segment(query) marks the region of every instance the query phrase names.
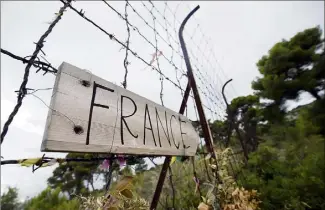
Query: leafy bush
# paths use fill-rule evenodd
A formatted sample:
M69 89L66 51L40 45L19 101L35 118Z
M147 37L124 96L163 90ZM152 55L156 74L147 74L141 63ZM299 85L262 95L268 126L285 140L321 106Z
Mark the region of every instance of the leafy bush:
M258 198L257 191L253 190L250 191L246 190L242 187L240 188L233 177L229 173L227 169L227 165L229 164L230 158L233 153L229 147L223 150L216 150L215 154L217 159L211 159L213 163L209 166L216 171L218 175L218 179L216 179L211 183L209 183L210 189L205 197L202 197L204 202L199 204L198 210L212 209L235 210L255 210L259 209L260 202Z
M273 126L272 131L267 134L267 141L261 144L256 152L250 154L250 156L247 167L245 168L246 180L241 180L241 182L247 189L256 189L261 193L262 209L325 209L325 201L324 194L325 190L324 159L324 136L317 135L318 129L310 121L306 110L301 110L299 116L291 126L287 124L282 126Z
M82 196L79 197L81 201L81 209L84 210L116 210L120 209L127 210L144 210L149 208L149 203L145 200L141 198L135 196L131 190L132 187L131 182L133 179L133 177L125 176L117 183L113 190L106 194L97 197L93 196L84 197Z
M70 200L64 195L61 193L61 189L57 188L53 190L49 188L47 188L38 195L30 200L26 202L25 206L24 207L25 210L45 210L43 209L52 210L78 210L79 208L79 204L78 200L74 199Z

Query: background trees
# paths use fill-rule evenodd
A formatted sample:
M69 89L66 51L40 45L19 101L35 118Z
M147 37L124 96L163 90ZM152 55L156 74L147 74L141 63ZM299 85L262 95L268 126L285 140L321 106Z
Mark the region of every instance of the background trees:
M283 40L275 44L269 51L268 55L264 55L257 63L258 70L262 76L251 83L256 95L262 99L267 99L268 101L264 103L266 109L265 116L270 120L278 121L282 119L283 114L286 110L285 104L287 100L296 100L302 92L307 92L313 96L316 100L321 100L323 97L325 73L324 64L324 39L321 37L322 33L320 27L310 28L298 33L289 40Z
M261 195L261 209L325 209L325 200L323 194L325 190L324 144L325 138L325 111L324 86L325 82L324 41L320 27L314 27L298 33L289 40L283 40L277 43L270 49L268 54L263 56L257 63L257 68L262 75L251 83L254 94L233 99L227 107L226 121L216 121L211 123L211 129L215 142L223 142L233 148L242 149L248 160L242 171L243 176L239 176L238 180L246 189L256 189ZM309 104L299 106L292 110L287 110L286 103L291 100L298 101L304 92L309 94L316 100Z
M1 209L4 210L15 210L19 209L20 205L18 199L18 190L17 188L13 188L9 187L7 192L3 193L3 195L1 195Z
M247 176L245 181L241 180L243 185L249 189L257 189L262 195L262 209L325 209L325 201L322 193L325 189L324 180L324 130L325 126L324 115L324 78L325 74L324 57L324 39L321 37L322 33L319 27L315 27L299 32L289 40L283 40L275 45L270 49L269 54L262 57L257 64L258 70L263 75L252 82L252 87L255 91L255 95L262 101L259 112L262 116L259 120L264 119L267 129L256 128L262 139L256 151L250 153L248 163L243 171ZM293 110L286 110L286 101L291 100L298 100L301 93L307 92L314 97L315 101L309 105L300 106Z
M325 188L324 146L325 136L325 101L324 97L325 83L325 65L324 42L320 28L314 27L298 33L289 40L283 40L275 44L256 64L261 76L252 82L253 94L236 98L228 104L226 119L209 122L217 151L222 147L231 147L234 151L243 150L245 164L240 168L242 176L238 176L237 171L231 175L236 178L238 183L248 189L257 189L260 195L262 209L271 210L275 209L308 210L325 209L325 200L324 196ZM90 163L71 162L66 164L62 164L53 171L53 175L48 180L49 187L35 197L25 203L25 209L78 209L79 204L74 195L104 194L105 186L101 189L95 190L94 183L97 177L101 177L105 183L109 175L107 171L98 170L99 163L94 162ZM192 179L192 166L190 161L184 159L175 163L171 166L173 173L173 186L170 179L166 179L161 197L165 204L165 208L171 208L174 204L177 209L196 209L201 199L194 193L195 185ZM117 163L111 164L113 171L111 178L113 186L120 175L134 175L134 193L150 201L152 197L161 168L159 165L148 170L146 162L141 158L135 158L127 162L127 167L122 169ZM1 195L1 209L17 209L22 208L17 199L17 189L9 188L8 192ZM286 108L286 103L291 100L298 100L304 91L314 97L315 101L309 104L299 106L291 111ZM210 179L206 176L204 162L196 161L197 166L202 165L195 171L203 184ZM66 157L97 157L97 154L82 154L70 153ZM192 122L202 138L202 133L199 122ZM199 152L205 151L200 145ZM170 199L175 192L174 200ZM206 194L206 189L201 190Z

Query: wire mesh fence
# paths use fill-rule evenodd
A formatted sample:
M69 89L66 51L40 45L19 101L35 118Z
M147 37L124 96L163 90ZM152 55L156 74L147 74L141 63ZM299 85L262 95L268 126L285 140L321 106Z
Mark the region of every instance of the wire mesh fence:
M36 92L42 89L32 89L33 84L28 83L29 75L42 72L45 77L47 73L56 74L57 70L49 61L52 55L47 55L42 49L44 45L52 45L44 41L60 22L64 21L66 13L72 13L81 20L87 23L93 32L100 36L101 40L110 46L110 50L115 56L112 66L108 66L108 71L122 72L119 83L123 87L132 91L136 91L143 96L173 110L178 110L188 82L188 77L183 54L179 40L178 33L181 22L192 9L187 2L151 1L134 1L116 2L103 1L95 2L100 11L83 7L83 3L60 0L64 4L55 15L55 19L48 23L49 27L36 44L36 48L32 55L23 57L1 48L1 53L25 64L24 78L18 91L17 104L3 127L1 135L1 143L5 142L5 136L10 130L10 126L23 103L24 98L30 95L37 97ZM214 53L212 41L206 34L202 28L199 21L194 16L184 30L184 36L198 89L206 117L211 123L218 120L224 120L226 115L226 105L222 97L221 88L228 78L218 62ZM206 195L217 176L214 169L209 161L208 153L201 138L197 156L189 158L177 157L168 168L168 172L159 201L158 209L187 209L196 208L196 204ZM151 201L157 184L161 167L161 160L154 157L146 157L156 167L141 177L145 182L147 191L137 190L146 200ZM217 157L217 164L225 160L227 173L235 178L239 176L244 177L240 169L243 163L242 153L239 148L238 151L232 151L224 157ZM192 122L200 122L192 92L186 106L185 114ZM110 14L109 25L104 18L98 20L92 15L99 12ZM47 164L53 159L44 157L35 161L32 165L41 166ZM223 142L216 138L214 138L215 147L224 149ZM70 159L54 159L58 162L84 161L80 159ZM21 163L21 160L1 161L1 164L14 164ZM88 159L92 161L99 162L112 157L101 156L100 158ZM232 98L237 94L233 86L227 93ZM90 53L97 54L96 49L92 49ZM140 88L134 89L140 83L144 83ZM49 104L38 97L45 105ZM87 43L93 40L82 40Z

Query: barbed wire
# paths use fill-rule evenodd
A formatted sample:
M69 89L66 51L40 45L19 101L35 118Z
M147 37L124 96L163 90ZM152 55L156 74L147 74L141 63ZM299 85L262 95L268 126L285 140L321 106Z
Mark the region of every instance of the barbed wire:
M215 106L219 107L219 109L224 109L224 107L218 106L220 105L209 96L214 96L219 102L223 103L223 102L220 97L220 93L219 96L213 94L218 92L215 87L214 89L216 90L214 92L212 91L209 89L209 86L204 86L208 93L206 93L199 85L199 90L204 96L209 97L209 101L212 101L212 105L213 103L215 108ZM204 80L205 81L200 84L210 84L213 90L213 88L209 82L205 79L201 79L203 76L201 72L196 65L195 65L200 75L200 77L197 73L196 76L200 81ZM157 13L164 17L165 23L165 25L170 25L170 23L168 22L166 17L162 15L162 14L154 5L150 0L149 3L151 3L152 7L157 11ZM173 48L170 42L168 43L167 43L172 49L172 57L175 50L178 55L179 55L182 60L184 60L184 58L181 53ZM150 11L149 8L142 2L141 1L142 4L155 20L158 18L154 18L154 15L151 9ZM167 34L167 38L169 41L171 37L180 49L180 45L179 42L174 39L173 38L168 32ZM220 119L221 117L220 113L219 115L215 110L212 111L211 107L213 106L209 105L209 110L210 112L216 114ZM157 21L159 24L163 29L163 30L168 31L167 27ZM180 83L178 78L177 71L176 72L176 79L178 83ZM175 27L174 29L175 33L177 33ZM166 9L166 5L165 3L165 7Z
M184 89L174 81L167 76L157 68L140 56L132 49L129 47L128 47L114 35L108 32L101 27L92 20L84 15L85 13L84 9L78 10L74 7L71 5L68 6L68 7L88 22L95 26L98 29L104 33L109 36L110 40L113 40L124 48L128 49L129 53L130 52L137 58L145 64L150 67L158 73L163 78L167 81L174 85L177 88L183 91L184 91ZM204 104L203 105L204 107L215 114L219 114L215 112L210 108L210 107ZM128 5L132 8L133 8L131 4L128 1ZM61 2L64 0L60 0ZM112 7L113 6L109 7L112 8Z
M131 8L136 15L142 20L143 20L146 25L154 31L155 39L156 41L158 35L172 50L172 55L171 59L168 59L163 53L162 55L175 69L177 74L177 71L180 71L182 76L186 76L185 72L183 69L176 66L172 58L173 58L173 52L176 51L176 53L182 58L180 59L185 59L182 55L179 50L177 50L171 45L170 41L167 41L163 38L161 34L156 30L155 26L155 22L159 23L160 26L166 31L168 39L172 38L179 48L180 48L179 42L175 41L172 36L168 33L168 29L160 23L154 15L152 9L151 10L142 2L141 1L142 4L151 15L154 21L154 26L152 26L148 23L133 6L128 2L127 3ZM140 36L156 50L156 45L154 44L150 41L141 33L139 29L128 21L128 25L133 28L133 30L137 32ZM109 4L104 0L102 1L121 18L125 20L125 17L112 6ZM209 95L212 95L216 97L219 101L221 104L224 101L220 100L220 96L215 96L217 95L213 94L219 91L211 91L208 86L204 87L209 91ZM159 12L160 15L162 15L152 2L148 1L151 3L153 9L154 9ZM201 71L199 71L197 66L195 65L198 71L201 76L195 75L201 80L202 75ZM204 95L208 95L208 94L203 91L201 87L199 87L199 89ZM177 75L176 78L179 87L181 86ZM166 24L170 25L170 24L165 17L164 19ZM218 106L218 103L215 101L212 103ZM161 83L163 82L163 77L160 77ZM207 80L205 79L204 83L209 84ZM159 65L158 63L158 68L161 72ZM176 28L174 31L176 32ZM182 90L181 88L181 92L183 92ZM215 110L214 113L216 113Z
M64 2L64 4L60 9L54 20L50 25L43 35L41 36L39 40L36 44L36 48L28 61L27 65L26 65L24 74L23 81L20 86L19 91L17 98L17 103L12 111L9 116L3 127L1 134L1 144L2 144L7 133L10 125L18 112L22 104L23 100L27 93L26 88L27 85L30 72L30 68L34 65L36 65L35 61L37 58L37 56L42 49L44 45L45 40L52 31L54 27L60 20L67 7L70 5L70 1L66 1L68 2ZM43 70L42 65L39 60L37 65L41 65L41 69ZM19 57L15 57L16 60ZM0 51L3 52L5 51Z
M130 6L134 13L138 15L145 23L145 24L155 32L155 35L159 36L165 43L167 43L165 39L163 38L161 34L156 31L154 27L149 24L135 9L129 2L127 2L128 6ZM155 44L154 44L146 37L141 33L139 29L128 21L128 25L133 28L133 30L137 32L141 37L155 49L156 48ZM113 7L104 0L103 1L104 3L121 18L125 20L125 17ZM166 60L166 61L177 69L179 69L174 62L170 60L163 54L162 55ZM182 68L182 70L185 75L185 72Z
M24 64L31 62L32 62L32 66L37 69L36 72L37 74L40 70L44 71L43 75L47 74L48 73L56 74L58 70L49 63L47 62L40 61L40 60L37 56L34 61L30 61L30 59L26 59L31 56L22 57L14 54L6 50L1 48L1 53L7 55L12 58L20 61Z
M115 156L116 155L109 155L105 157L101 157L81 158L82 157L74 158L62 158L46 157L44 153L43 156L39 158L26 158L22 159L6 160L1 160L1 165L16 164L20 164L27 167L32 166L32 172L34 172L38 169L42 167L52 166L53 165L57 163L61 164L65 162L67 163L72 162L98 162L106 160L111 160L109 161L118 160L122 157L119 155ZM126 161L126 160L133 161L137 158L141 157L144 158L154 158L161 157L163 156L137 155L139 156L129 155L123 155L122 158ZM34 167L37 166L37 168Z
M65 5L60 10L55 20L51 23L49 28L41 38L32 56L26 57L21 57L2 49L1 52L13 58L22 62L28 66L25 70L24 80L19 90L17 104L5 125L7 124L7 130L1 133L1 144L9 126L22 103L22 99L29 94L43 101L33 93L43 90L49 90L52 88L38 89L32 89L26 87L28 80L30 66L36 68L37 72L44 71L44 74L49 73L55 74L59 71L51 65L43 56L39 56L47 62L40 61L37 54L41 53L45 54L42 50L44 40L52 30L55 25L60 19L67 7L107 36L120 47L125 50L125 56L123 61L124 71L125 69L122 85L126 90L128 83L128 76L131 56L153 70L158 74L160 82L160 93L159 93L161 105L164 106L164 85L172 84L178 90L183 97L184 89L181 84L187 80L187 72L183 67L184 58L178 38L177 24L182 23L175 17L181 3L178 3L174 12L169 6L167 1L164 2L163 12L160 11L153 1L139 3L146 12L140 12L127 0L125 1L123 14L106 1L102 0L107 7L121 18L126 28L126 38L121 38L106 30L101 26L85 15L85 11L75 8L70 1L59 0ZM214 62L218 62L215 58L215 53L198 23L191 33L185 30L185 33L189 38L195 49L189 49L190 56L193 61L193 72L198 83L198 89L200 94L204 100L203 106L205 112L209 112L210 118L214 121L219 119L223 119L225 112L225 105L222 99L220 89L221 79L215 70ZM114 160L119 159L117 155L110 154L106 157L86 158L62 158L44 157L34 159L33 168L33 172L37 169L53 163L74 162L97 162L107 160ZM200 178L197 171L205 171L210 182L213 178L212 171L206 160L207 152L200 151L196 154L204 158L204 164L197 168L194 164L195 160L193 156L190 160L192 164L193 170L191 171L200 197L202 196L200 185ZM151 61L149 61L140 56L132 44L134 35L139 35L155 52ZM172 200L172 208L175 209L175 205L177 192L175 188L175 183L181 181L182 177L176 177L173 172L169 164L169 184L172 191L171 195L166 195L166 209L167 207L167 200L170 196ZM148 38L143 31L136 26L134 19L130 18L131 12L137 16L153 34L153 41ZM152 158L161 157L159 156L123 155L126 160L138 157L147 158L156 166ZM14 164L23 164L27 159L21 159L19 160L5 160L1 161L1 165ZM240 163L234 161L229 163L232 171L238 171L240 167ZM167 69L163 68L164 61L171 66L174 71L172 76L169 75ZM112 170L109 170L107 178L106 189L108 190L110 183ZM194 40L194 36L199 36L198 31L202 34L198 45ZM199 121L194 100L193 101L196 121ZM169 57L162 45L162 43L172 53ZM148 13L152 20L152 24L143 16ZM171 14L174 21L169 21L167 17L168 10ZM237 169L232 165L232 163L238 165ZM193 93L189 96L194 99ZM207 70L212 68L212 73ZM186 105L186 117L188 108ZM214 61L211 63L211 56ZM202 141L200 141L202 148L203 146Z
M206 93L200 86L198 87L200 92L206 97L208 97L208 100L211 101L214 106L209 105L210 109L209 110L213 116L213 113L216 114L219 119L223 117L215 111L217 110L211 110L211 107L218 107L222 110L225 106L223 107L218 104L220 103L224 105L225 105L221 99L221 94L217 95L214 93L218 93L217 88L213 87L212 88L211 82L207 81L207 79L203 77L203 75L196 65L195 64L194 65L197 69L197 73L198 71L199 75L195 72L196 77L201 81L202 81L201 84L210 84L211 89L210 91L210 89L208 85L204 85L204 87L207 91ZM167 31L167 25L171 26L171 25L165 16L163 16L161 12L157 9L151 1L148 1L151 3L152 7L156 10L159 15L164 17L165 23L165 27L161 24L160 24L162 28L166 31ZM179 42L174 39L171 35L167 34L168 39L169 41L171 37L175 43L176 43L178 47L180 47ZM149 11L149 9L142 1L142 5ZM176 51L182 59L184 59L182 55L177 51ZM211 96L219 101L219 103L216 102L218 101L214 101ZM176 28L174 28L174 32L177 33ZM176 79L179 83L179 79L178 81L177 76L176 74ZM166 6L166 2L164 12L165 13ZM195 57L197 60L197 56L192 56ZM151 15L153 15L152 11L151 13L150 11ZM211 90L215 90L213 91L212 92Z
M130 30L128 20L127 5L128 7L128 0L126 0L125 7L125 15L124 13L126 25L127 31L127 35L126 46L125 51L126 53L124 61L125 73L124 80L122 84L124 88L127 88L127 81L128 69L128 65L130 64L128 60L128 51L130 39Z
M164 27L161 23L162 28L167 31L167 25L171 27L172 27L170 23L164 15L156 8L152 2L153 1L149 1L153 7L157 12L161 16L164 18L166 24ZM185 59L180 51L180 46L179 41L174 39L169 33L167 36L168 38L173 40L176 44L179 49L174 51L182 58L180 59ZM191 55L192 53L193 58L196 58L197 61L197 55L196 57L191 49L190 48ZM201 72L196 65L195 63L194 65L200 74L203 76ZM177 35L177 31L175 26L174 28L173 28L176 35ZM142 1L142 3L147 10L149 10L148 9L144 3ZM202 52L199 46L197 45L196 45L201 52ZM191 35L191 39L193 42L193 35ZM167 2L165 2L165 7L167 7ZM211 78L208 74L207 76L206 74L207 78ZM185 33L186 32L188 36L189 34L185 29ZM181 22L176 19L179 24ZM194 34L196 31L197 30L194 30ZM207 46L209 43L206 42ZM175 16L174 16L175 18L177 17ZM203 65L200 66L203 67ZM217 90L216 93L218 92ZM174 49L173 47L172 49ZM198 25L199 27L199 24ZM203 51L204 53L204 50Z
M158 50L158 43L156 29L156 19L153 14L152 16L153 22L153 28L155 43L155 53L157 64L157 66L160 72L162 71L160 67L159 60L158 51L160 56L161 55L163 54L162 51ZM163 97L163 78L160 74L160 76L159 80L160 78L161 88L160 95L161 105L164 106ZM152 15L152 10L150 11L151 13Z
M220 64L217 58L216 59L215 51L212 49L214 48L212 43L210 41L209 46L209 52L212 54L214 62L216 63L220 70L220 71L224 77L225 81L226 80L228 79L227 75L226 75L224 70ZM198 22L197 23L197 30L201 33L203 37L207 35L206 34L203 30L200 23L196 17L193 17L194 21ZM234 95L238 96L239 95L235 88L234 88L233 84L230 84L231 87L234 93ZM187 5L188 9L191 9L188 4ZM206 43L207 41L207 39L202 39L200 40L205 40ZM197 49L199 49L199 46L196 46ZM213 68L215 68L214 66ZM192 38L191 39L192 41Z
M205 46L211 45L212 44L208 43L206 39L202 38L199 44L194 43L193 38L193 34L195 34L197 30L200 30L202 35L204 36L204 34L200 28L200 24L198 22L197 26L192 35L190 35L185 29L185 33L189 36L190 36L190 42L191 40L194 44L194 45L199 52L204 55L205 50L201 50L200 46L202 41L204 40L206 45ZM168 9L174 17L174 21L180 23L181 23L176 17L176 12L173 12L169 6L168 7L167 2L165 2L165 4ZM197 56L194 54L192 49L189 49L190 54L192 59L195 59L199 64L198 56ZM221 100L221 96L219 91L215 91L215 93L219 93L218 97L217 97L221 104L222 103L224 102ZM199 69L195 63L194 65L195 69L197 70L199 74L203 77L202 73ZM215 58L214 58L217 63L219 66L224 76L226 77L225 74L220 65ZM177 30L176 27L172 27L176 35L177 34ZM210 60L209 62L210 66L214 69L216 68L211 64ZM206 78L211 78L211 76L210 76L205 73ZM179 42L174 39L173 39L176 44L179 45ZM200 64L201 68L204 68L203 64L201 62ZM214 55L214 51L210 48L210 53L212 52ZM219 81L221 85L222 83L218 77L217 78ZM207 59L206 55L202 57L205 59ZM171 24L167 21L169 26L171 26ZM212 87L212 89L215 89L215 87ZM211 86L211 83L207 83L210 84ZM193 17L194 19L196 18L194 17Z
M147 61L145 60L137 54L134 50L129 47L128 47L121 41L112 34L108 32L101 27L93 21L84 15L84 12L82 12L83 10L78 11L76 8L71 5L69 5L69 8L73 10L75 12L80 16L93 25L104 33L109 36L109 38L119 44L123 47L127 49L137 58L143 62L145 64L150 67L162 76L171 83L178 88L183 88L179 86L173 81L164 74L161 72L154 66ZM59 0L61 1L63 0Z
M183 92L184 91L182 88L176 71L176 79L178 84L170 79L165 75L162 72L159 66L159 60L158 63L158 69L137 55L134 51L130 49L129 45L130 31L129 26L133 26L134 30L140 32L138 28L134 26L128 21L127 16L127 11L126 9L128 5L132 7L133 11L141 17L128 1L126 1L125 8L125 13L124 17L115 9L104 1L105 3L121 17L125 20L127 28L128 34L128 38L125 44L117 39L114 35L109 33L103 29L91 20L84 16L83 10L77 11L73 6L69 5L70 8L76 12L86 20L94 25L103 32L110 37L110 39L114 40L125 48L126 52L126 56L124 60L125 71L126 69L123 85L126 88L127 66L129 64L128 57L128 53L129 51L139 59L154 69L160 74L161 86L163 88L162 84L164 78L169 81L173 84L179 89ZM159 14L164 17L165 22L165 26L158 21L157 21L167 32L167 36L169 41L165 42L172 48L172 52L177 52L183 60L183 57L178 50L174 49L170 43L171 38L176 43L178 47L180 46L178 41L175 40L168 32L167 25L172 26L170 22L165 17L166 10L169 9L172 13L175 18L174 21L174 29L175 33L177 33L175 25L175 21L179 22L175 15L176 11L173 12L165 1L164 15L157 9L151 1L148 2L153 6L151 10L142 2L141 2L144 7L149 11L153 18L154 22L154 27L151 27L155 33L154 32L155 37L156 45L150 44L154 46L157 54L158 49L157 46L157 35L162 37L157 31L155 27L156 18L153 13L153 9ZM199 89L207 100L208 104L203 106L210 111L213 118L214 113L218 118L223 117L216 111L215 107L218 106L218 102L222 103L222 100L217 100L220 98L215 97L214 93L219 91L210 92L208 86L204 86L210 93L205 93L199 85ZM52 72L56 73L58 71L50 65L43 62L39 62L35 61L32 65L42 64L41 69L46 70L44 66L51 68L53 68ZM211 83L207 82L206 78L199 77L204 75L198 70L200 76L196 75L198 79L204 83L209 84L211 89L214 88ZM190 37L192 41L193 37L200 25L198 23L197 26L193 33ZM23 62L27 62L27 59L19 57L17 58ZM175 69L179 70L173 61L168 61L177 68ZM9 56L10 54L3 50L1 51ZM149 27L150 26L147 21L146 23ZM183 76L185 75L183 70L182 69ZM160 94L162 98L162 89ZM12 58L16 56L11 55ZM207 41L205 46L208 45ZM64 4L65 2L61 0ZM177 6L177 7L181 4L178 4ZM46 74L49 70L45 72ZM220 109L223 107L219 107Z

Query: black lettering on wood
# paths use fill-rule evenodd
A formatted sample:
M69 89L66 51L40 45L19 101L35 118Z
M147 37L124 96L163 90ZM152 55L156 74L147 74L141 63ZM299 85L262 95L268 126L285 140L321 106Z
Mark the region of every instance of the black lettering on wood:
M120 126L121 142L123 146L124 144L124 136L123 131L124 131L123 127L124 123L126 127L129 132L134 138L138 138L138 134L136 135L135 135L131 132L129 127L125 119L126 118L133 116L136 112L137 110L137 106L135 102L130 97L121 95L121 119ZM123 113L123 99L126 98L130 100L133 104L134 105L134 109L133 113L127 116L124 116Z
M148 107L147 103L145 107L144 123L144 137L143 142L145 146L146 129L151 130L153 138L155 145L156 147L157 145L155 139L155 138L152 126L150 115L148 108ZM149 125L150 123L150 128L146 127L147 115L148 113Z
M167 133L165 130L162 124L160 117L159 117L157 108L155 108L156 112L156 117L157 125L158 135L160 146L161 147L162 147L161 144L160 134L159 130L158 119L160 123L160 124L165 135L171 147L171 145L170 138L168 130L167 119L167 114L165 110L165 118Z
M183 148L186 149L190 147L191 146L186 146L184 142L183 135L183 134L187 134L182 131L182 126L181 125L182 123L186 123L186 121L182 120L180 116L179 117L180 129L181 137L183 145Z
M175 139L173 133L172 127L171 123L174 116L175 120L176 120L176 119L175 115L171 115L170 122L171 135L175 146L178 150L180 145L179 141L177 146L176 147Z
M87 133L86 141L86 145L89 145L89 141L91 125L93 110L93 109L95 106L107 109L109 109L109 106L104 105L95 103L95 100L97 88L99 88L112 92L114 92L115 91L111 89L96 83L94 80L93 87L93 92L90 107L89 117Z

